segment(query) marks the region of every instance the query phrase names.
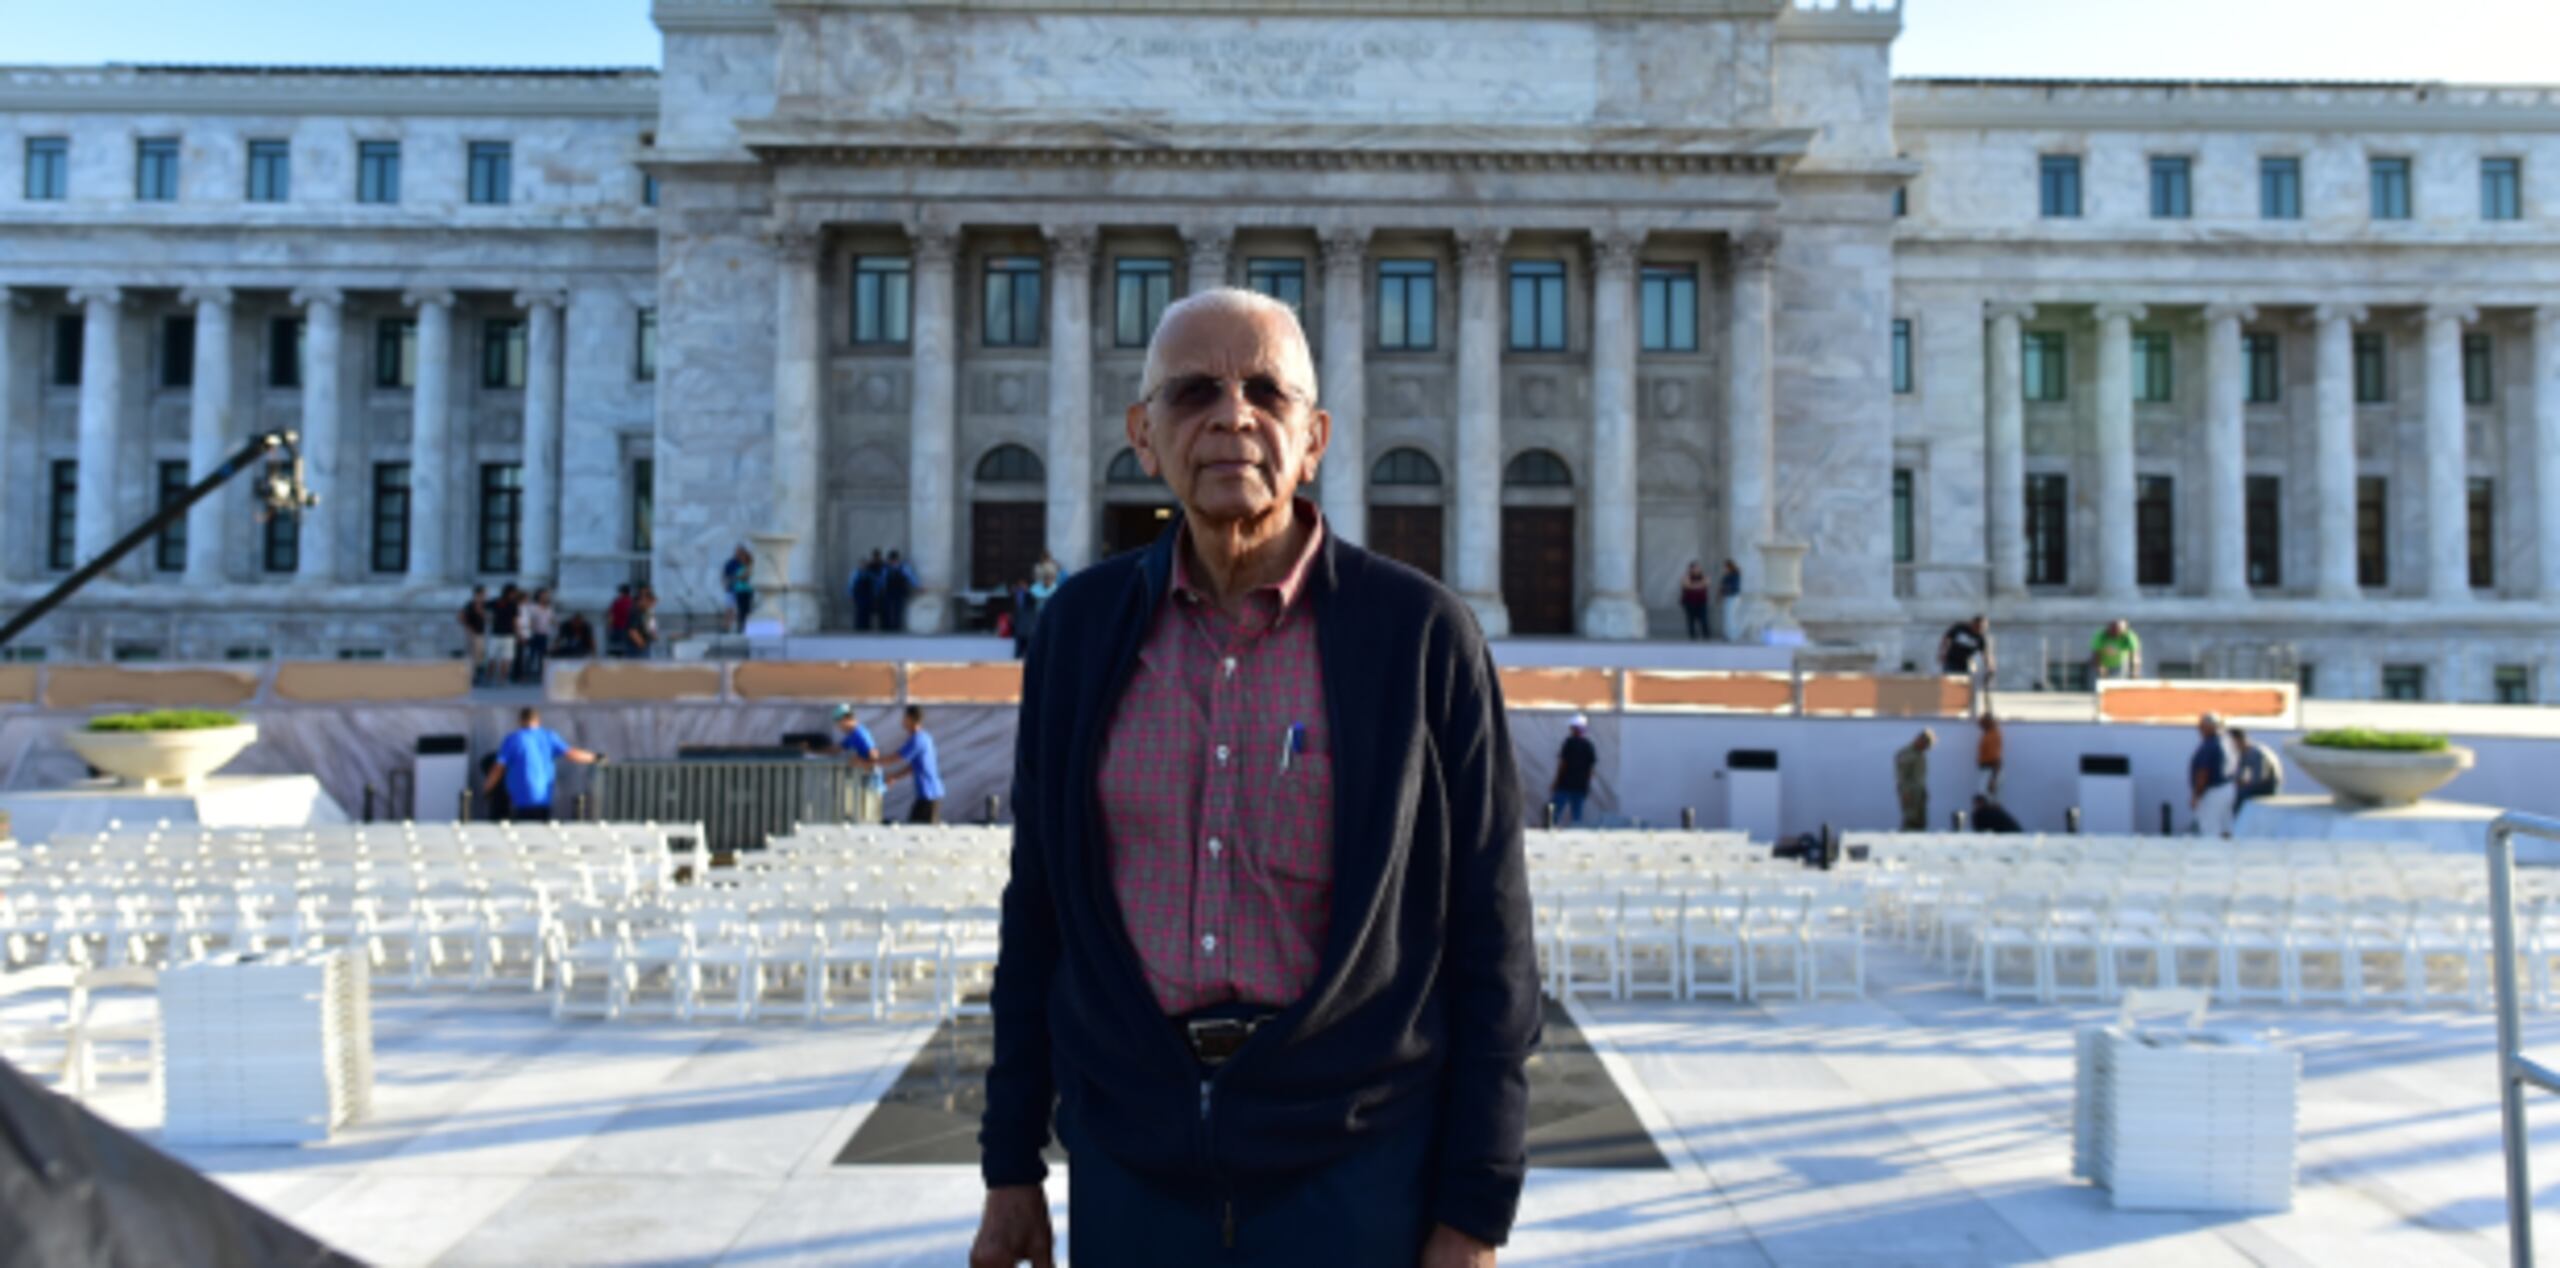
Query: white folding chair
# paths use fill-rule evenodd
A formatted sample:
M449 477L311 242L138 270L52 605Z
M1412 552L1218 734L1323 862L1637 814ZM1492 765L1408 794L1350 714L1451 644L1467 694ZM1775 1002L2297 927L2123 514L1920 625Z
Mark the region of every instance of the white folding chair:
M83 1100L94 1092L101 1075L141 1074L156 1088L160 1076L157 973L149 968L127 966L83 970L79 976L80 1015L73 1032L70 1094Z
M1779 993L1801 1000L1807 991L1806 926L1809 897L1800 893L1771 889L1751 892L1743 921L1745 991L1749 999L1760 1000Z
M936 977L941 1014L946 1018L962 1015L989 1015L991 1002L974 994L982 986L991 992L993 975L999 956L1000 907L985 905L953 909L944 924Z
M1682 926L1682 991L1684 999L1713 995L1740 1001L1746 997L1745 948L1742 930L1746 901L1738 890L1691 892L1684 907Z

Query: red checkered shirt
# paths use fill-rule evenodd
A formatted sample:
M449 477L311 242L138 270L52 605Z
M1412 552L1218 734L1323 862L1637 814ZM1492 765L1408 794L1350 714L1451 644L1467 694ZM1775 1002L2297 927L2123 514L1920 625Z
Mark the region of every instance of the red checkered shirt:
M1303 601L1303 585L1324 533L1321 514L1302 498L1295 513L1314 528L1285 578L1246 595L1241 618L1229 618L1187 576L1184 541L1176 541L1168 601L1159 606L1109 730L1098 779L1114 891L1151 990L1168 1016L1230 1001L1286 1008L1311 985L1328 925L1333 867L1331 750L1313 604ZM1304 727L1301 751L1291 751L1292 727Z

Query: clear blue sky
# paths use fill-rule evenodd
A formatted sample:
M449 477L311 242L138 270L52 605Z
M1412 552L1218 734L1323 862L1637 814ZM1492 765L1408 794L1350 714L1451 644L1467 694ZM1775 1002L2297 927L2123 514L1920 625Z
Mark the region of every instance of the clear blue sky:
M2178 0L1906 0L1906 31L1895 52L1903 74L2097 77L2445 79L2496 82L2560 82L2560 0ZM515 65L654 65L660 48L645 0L0 0L0 63L139 61Z

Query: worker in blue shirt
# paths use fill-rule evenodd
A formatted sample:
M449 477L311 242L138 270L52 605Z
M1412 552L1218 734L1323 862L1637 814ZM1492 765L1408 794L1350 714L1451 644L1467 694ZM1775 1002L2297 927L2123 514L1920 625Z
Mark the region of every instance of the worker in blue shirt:
M861 772L863 789L877 797L885 794L885 781L881 772L885 761L868 729L860 721L853 706L849 704L838 704L833 714L838 733L838 747L848 765ZM866 822L872 810L866 809Z
M920 707L908 704L903 712L907 738L893 760L898 767L886 773L889 783L913 774L916 782L916 793L907 822L918 824L939 824L939 806L945 791L938 769L938 760L933 738L923 725L923 713Z
M503 780L511 805L510 818L519 821L549 821L557 783L557 763L562 759L583 765L603 761L600 754L569 745L559 734L541 726L538 709L528 706L519 712L520 727L504 739L484 785L484 793L494 792Z

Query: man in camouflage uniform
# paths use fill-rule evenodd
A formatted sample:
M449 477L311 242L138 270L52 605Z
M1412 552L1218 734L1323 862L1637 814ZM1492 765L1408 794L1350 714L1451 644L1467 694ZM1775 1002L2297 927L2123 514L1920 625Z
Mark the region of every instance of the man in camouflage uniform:
M1934 745L1934 732L1924 728L1910 744L1897 751L1895 758L1896 787L1901 809L1901 831L1925 831L1927 826L1927 753Z

